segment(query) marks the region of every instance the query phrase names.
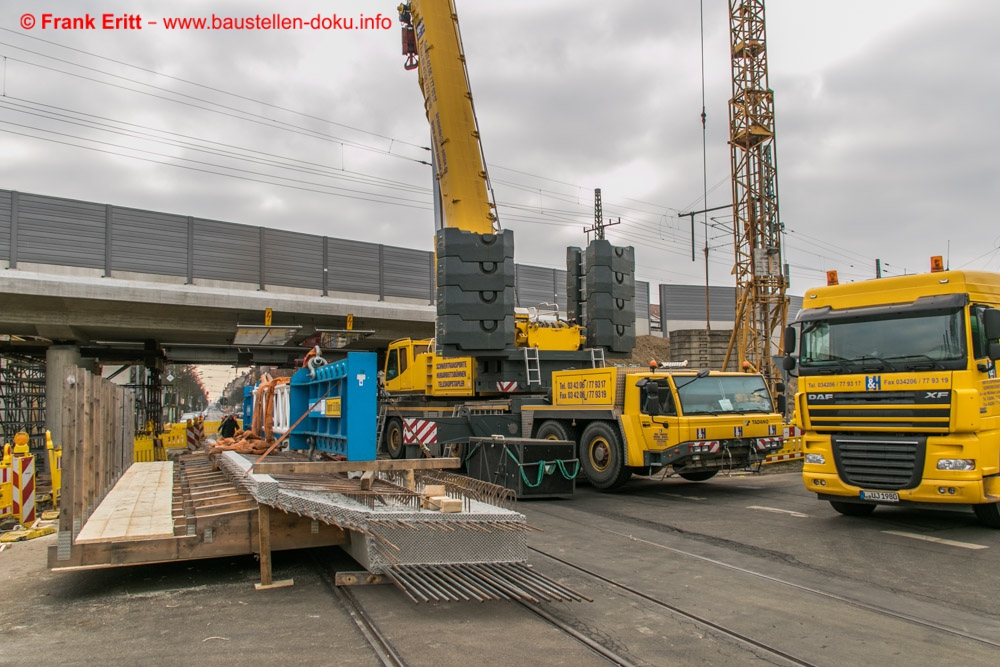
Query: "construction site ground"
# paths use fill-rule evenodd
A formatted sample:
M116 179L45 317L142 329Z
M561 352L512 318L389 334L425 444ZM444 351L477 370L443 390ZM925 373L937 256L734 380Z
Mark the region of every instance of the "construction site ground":
M573 499L522 501L518 508L539 531L529 534L529 560L536 569L592 598L593 602L542 603L541 608L635 665L790 664L769 651L774 648L807 664L935 664L994 665L1000 643L1000 597L1000 569L994 567L1000 532L979 526L969 510L881 508L868 518L845 518L803 488L797 464L777 464L764 475L733 474L696 484L677 479L635 479L619 494L603 494L582 485ZM133 665L381 665L323 577L330 571L358 568L336 547L273 553L274 580L294 579L294 586L256 592L260 569L252 556L57 573L46 570L46 549L57 542L55 535L8 545L0 554L0 665L128 664ZM408 665L606 665L609 661L516 602L414 604L392 585L352 587L353 595Z

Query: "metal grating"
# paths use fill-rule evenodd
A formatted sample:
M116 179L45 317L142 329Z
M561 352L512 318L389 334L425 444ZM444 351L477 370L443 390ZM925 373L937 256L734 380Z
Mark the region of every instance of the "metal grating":
M851 436L831 438L838 473L847 483L866 489L885 489L896 490L916 487L919 483L925 455L925 438L892 438Z
M591 601L593 600L535 571L524 563L474 563L469 564L435 565L395 565L386 574L415 602L444 602L510 600L537 603L544 601Z

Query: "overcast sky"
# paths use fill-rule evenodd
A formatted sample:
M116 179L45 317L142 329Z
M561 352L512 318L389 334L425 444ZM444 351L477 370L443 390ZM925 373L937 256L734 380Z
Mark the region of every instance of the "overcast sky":
M0 52L5 57L0 115L0 187L428 250L433 234L426 122L415 73L403 70L395 0L329 0L217 2L4 0L0 9ZM705 229L698 219L698 262L692 262L689 221L677 212L731 204L726 104L731 96L727 2L704 0L705 85L708 199L703 201L699 1L691 0L456 0L484 147L503 226L514 230L517 262L564 269L565 246L586 244L583 228L593 223L593 188L602 187L605 216L623 221L607 231L613 243L637 246L638 278L656 283L703 284ZM780 207L793 294L825 281L823 271L837 268L842 281L873 277L876 257L887 274L927 271L929 255L950 253L951 268L1000 270L1000 226L997 222L1000 68L995 32L1000 22L1000 3L986 0L766 0L770 87L775 91ZM168 31L165 18L270 15L291 17L389 15L390 30ZM733 285L731 215L722 210L709 229L711 284ZM142 30L42 30L42 13L69 17L140 14ZM33 30L20 27L25 12L37 19Z

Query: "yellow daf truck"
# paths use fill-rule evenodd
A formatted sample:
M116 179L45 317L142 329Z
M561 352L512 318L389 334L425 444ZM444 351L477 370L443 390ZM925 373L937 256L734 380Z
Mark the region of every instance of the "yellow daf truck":
M931 273L879 279L812 289L805 293L803 307L785 333L785 349L790 356L785 359L785 370L799 369L795 409L803 440L805 486L840 513L853 516L869 515L879 505L915 503L971 505L982 524L1000 528L1000 385L995 364L1000 355L1000 274L941 270L940 258L934 258Z

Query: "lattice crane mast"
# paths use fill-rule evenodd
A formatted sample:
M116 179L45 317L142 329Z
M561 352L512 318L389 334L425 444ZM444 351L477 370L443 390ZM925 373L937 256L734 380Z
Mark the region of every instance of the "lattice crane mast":
M730 22L732 77L732 97L729 107L735 267L737 294L736 320L724 363L725 370L735 350L741 368L763 373L772 386L780 379L780 372L772 357L782 353L781 335L787 318L786 278L782 270L781 227L778 204L773 91L769 88L765 39L765 13L763 0L730 0Z

